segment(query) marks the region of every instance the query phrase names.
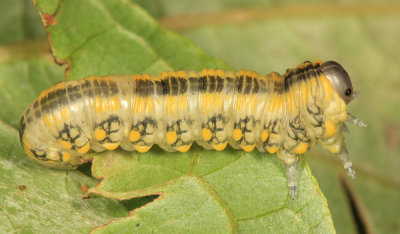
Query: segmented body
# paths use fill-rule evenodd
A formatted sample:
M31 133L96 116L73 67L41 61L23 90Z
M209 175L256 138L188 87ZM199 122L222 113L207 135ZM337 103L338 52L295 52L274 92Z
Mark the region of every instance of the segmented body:
M262 152L277 153L278 157L288 165L293 164L297 156L305 152L318 141L332 152L337 153L342 147L343 141L341 133L342 123L347 118L346 105L335 92L320 68L321 62L306 62L296 68L287 70L286 74L282 76L277 73L261 76L254 72L248 71L233 72L218 70L204 70L200 72L179 71L175 72L165 72L158 76L141 75L123 76L88 77L80 81L69 80L61 82L45 91L27 108L20 122L20 138L26 153L31 157L50 166L62 168L72 168L79 164L81 155L94 151L114 150L119 146L126 150L132 151L147 152L155 143L167 151L188 151L194 141L206 149L224 150L228 144L237 149L242 149L249 152L256 148Z

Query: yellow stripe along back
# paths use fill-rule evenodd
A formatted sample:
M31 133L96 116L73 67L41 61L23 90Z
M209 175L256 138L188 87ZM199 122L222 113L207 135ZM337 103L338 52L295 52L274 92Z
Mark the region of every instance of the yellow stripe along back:
M318 141L335 153L342 147L341 124L346 118L346 104L340 99L320 69L321 62L305 62L296 68L287 70L286 74L282 76L277 73L261 76L254 72L248 71L233 72L218 70L164 72L158 76L151 77L147 75L88 77L80 81L63 81L46 90L27 108L20 122L20 139L26 153L31 157L49 166L61 168L73 168L80 163L80 156L92 150L96 151L113 150L120 146L125 150L147 152L154 143L167 151L187 152L194 141L206 149L224 150L228 143L235 149L242 149L249 152L256 148L262 152L277 153L278 157L288 165L292 165L297 155L302 154Z

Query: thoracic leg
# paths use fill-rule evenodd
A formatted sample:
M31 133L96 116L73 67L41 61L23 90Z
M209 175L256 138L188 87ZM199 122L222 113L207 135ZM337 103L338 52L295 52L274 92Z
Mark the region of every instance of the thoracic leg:
M342 161L343 165L349 176L353 179L355 179L355 172L352 166L352 163L349 158L349 154L346 146L343 142L343 144L340 151L336 154L340 159Z

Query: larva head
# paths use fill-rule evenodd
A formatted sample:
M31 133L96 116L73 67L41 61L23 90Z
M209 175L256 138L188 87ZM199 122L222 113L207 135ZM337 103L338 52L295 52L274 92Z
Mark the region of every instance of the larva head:
M338 63L334 61L329 61L322 63L321 68L321 69L323 73L329 81L332 86L338 94L340 98L342 98L345 102L347 105L353 98L353 89L352 84L350 78L348 74L342 66Z

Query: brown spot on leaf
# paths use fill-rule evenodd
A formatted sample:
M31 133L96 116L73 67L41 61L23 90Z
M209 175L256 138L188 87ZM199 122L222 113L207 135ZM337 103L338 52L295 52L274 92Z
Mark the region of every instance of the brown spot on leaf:
M84 195L86 196L82 196L81 199L84 200L90 199L90 196L88 195Z
M388 123L386 123L384 127L384 134L386 146L387 146L389 151L397 151L400 147L400 125L396 123L390 122Z
M88 186L86 184L82 184L81 187L80 187L82 191L86 193L88 190Z
M44 24L46 27L50 25L56 25L57 23L53 16L47 13L45 13L44 15L43 13L42 19L43 17Z

